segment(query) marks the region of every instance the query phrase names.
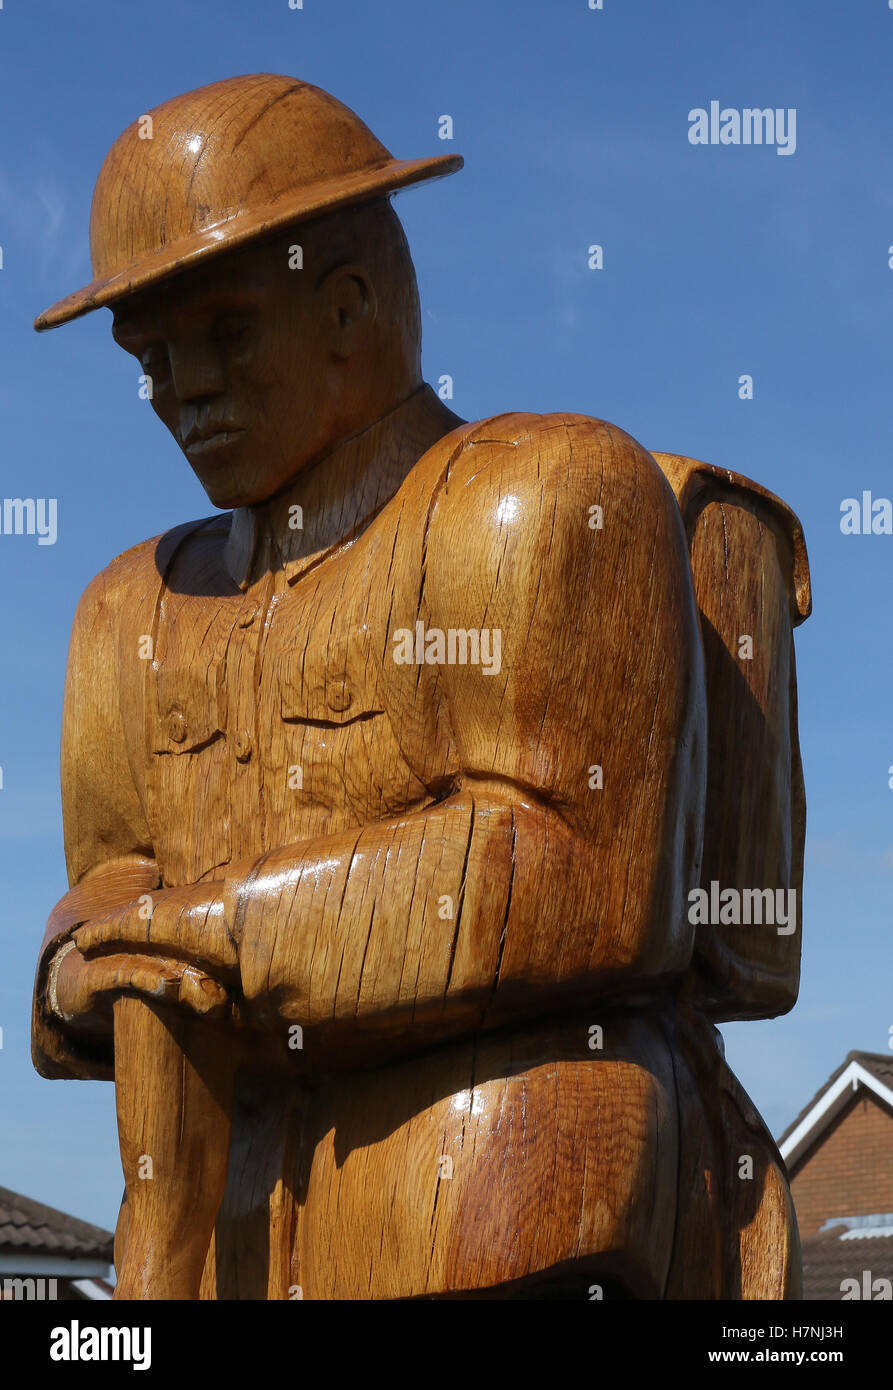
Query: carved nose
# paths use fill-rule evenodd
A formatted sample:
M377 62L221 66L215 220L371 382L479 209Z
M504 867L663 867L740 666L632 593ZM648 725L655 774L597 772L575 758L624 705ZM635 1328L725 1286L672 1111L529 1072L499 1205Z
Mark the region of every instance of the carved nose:
M218 398L225 390L225 377L220 356L211 346L204 344L168 342L168 353L171 375L177 399L181 402L188 403L183 413L183 434L187 433L194 420L194 412L204 404Z

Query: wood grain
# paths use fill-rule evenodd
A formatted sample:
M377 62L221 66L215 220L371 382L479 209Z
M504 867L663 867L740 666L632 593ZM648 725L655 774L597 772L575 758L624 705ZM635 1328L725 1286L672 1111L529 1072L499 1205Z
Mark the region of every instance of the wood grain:
M140 164L131 129L104 172L93 227L99 281L53 311L54 323L120 297L115 339L157 375L153 405L220 511L121 554L86 589L73 624L63 719L62 794L70 889L50 917L34 990L34 1058L44 1076L115 1077L126 1193L116 1243L119 1298L360 1299L498 1298L796 1298L800 1252L784 1167L768 1131L724 1062L716 1020L770 1016L792 1006L798 992L805 804L797 740L793 628L808 612L808 569L800 526L784 504L745 478L677 455L652 454L617 427L584 415L511 413L465 424L421 380L416 284L404 238L381 195L401 173L354 114L289 79L237 79L158 109L180 160L161 229L156 149ZM692 895L712 886L797 894L792 931L692 918ZM285 190L287 138L302 123L309 153L303 189ZM288 270L289 218L301 220L305 277ZM187 115L208 142L208 165L185 159ZM216 207L231 256L201 252ZM274 227L268 203L295 196ZM372 203L356 211L359 170ZM126 172L129 203L110 200Z
M182 537L160 574L155 544L125 556L105 582L122 634L112 660L125 700L119 755L106 736L106 756L141 770L135 791L166 888L196 882L219 894L237 947L245 1027L265 1030L279 1057L312 1086L289 1141L290 1082L269 1083L260 1104L238 1112L234 1162L203 1290L234 1286L246 1297L413 1297L520 1286L556 1278L653 1295L723 1296L729 1261L673 1263L673 1220L659 1238L654 1201L667 1180L661 1220L683 1203L694 1243L721 1250L733 1207L695 1194L706 1170L720 1187L738 1155L723 1129L692 1167L691 1188L674 1193L678 1148L702 1141L713 1083L674 1071L672 1047L648 1037L642 993L656 1001L693 956L684 897L698 877L708 697L680 513L653 460L608 427L581 417L510 417L450 434L418 461L395 496L354 543L298 574L237 589L223 569L227 527L214 521ZM386 660L395 628L422 612L426 627L487 624L503 630L503 669L491 677L469 666L401 668ZM779 1159L763 1130L756 1186L785 1183ZM156 661L138 666L129 652L155 612ZM567 1044L535 1021L572 1008L578 1020ZM144 1088L124 1118L139 1135L125 1152L148 1152L138 1106L152 1107ZM772 1258L750 1270L751 1287L785 1289ZM107 814L86 759L76 760L92 815ZM78 741L90 736L96 687L91 680L75 720ZM506 494L517 500L521 528L487 524ZM220 1114L212 1133L211 1153L226 1152L228 1125ZM588 530L590 499L605 506L606 531ZM791 1214L772 1200L767 1209L793 1242ZM303 1052L289 1059L287 1028L303 1027ZM607 1029L604 1054L588 1050L591 1024ZM237 743L243 726L259 732L251 759ZM750 1232L764 1209L759 1202L732 1228ZM544 1197L545 1172L560 1174L562 1196ZM97 638L95 599L78 619ZM600 761L604 788L590 791L587 769ZM288 792L288 767L305 769L303 787ZM457 1160L452 1179L436 1179L443 1156ZM563 1133L569 1157L555 1168L555 1142ZM494 1203L494 1171L505 1181L503 1207ZM437 917L442 897L456 905L454 918ZM151 1075L169 1076L160 1050ZM580 613L577 593L592 595L591 610ZM756 554L745 532L738 559ZM267 593L260 618L241 623ZM607 1223L606 1193L621 1212ZM108 847L110 822L92 832Z

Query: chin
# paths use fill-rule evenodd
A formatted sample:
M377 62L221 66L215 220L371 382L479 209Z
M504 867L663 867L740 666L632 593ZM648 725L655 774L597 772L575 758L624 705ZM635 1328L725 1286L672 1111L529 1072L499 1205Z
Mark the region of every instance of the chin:
M190 466L201 484L212 505L222 510L261 505L282 490L303 469L304 461L298 462L283 476L258 478L258 469L238 460L235 449L227 450L226 466L199 468L186 456ZM225 462L221 457L220 466Z
M201 480L204 491L213 506L221 510L229 510L250 505L253 500L235 485L228 485L224 483Z
M260 506L276 493L281 485L271 487L265 490L246 490L243 484L235 483L227 485L220 482L203 482L202 486L213 506L222 510L231 510L252 506Z
M250 487L246 487L243 469L231 466L225 468L199 470L187 456L187 460L206 494L213 506L222 510L228 510L251 505L258 500Z

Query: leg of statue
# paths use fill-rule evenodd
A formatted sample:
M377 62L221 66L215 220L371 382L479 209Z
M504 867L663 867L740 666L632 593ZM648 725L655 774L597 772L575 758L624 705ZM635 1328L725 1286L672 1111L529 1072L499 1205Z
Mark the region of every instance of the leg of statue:
M678 1220L665 1297L675 1299L779 1300L800 1298L801 1279L799 1237L785 1167L769 1131L723 1057L721 1038L713 1027L683 1000L665 1020L668 1042L673 1049L679 1107L680 1138Z
M225 1031L205 1020L193 1021L135 998L123 997L114 1005L115 1080L119 1139L126 1190L116 1245L117 1299L195 1299L225 1184L229 1155L235 1051Z
M661 1298L664 1292L676 1227L679 1137L673 1058L656 1007L653 1016L597 1006L548 1021L472 1038L381 1069L347 1076L314 1093L298 1171L288 1177L287 1187L301 1194L293 1279L308 1300L452 1298ZM590 1049L592 1023L603 1027L603 1047Z

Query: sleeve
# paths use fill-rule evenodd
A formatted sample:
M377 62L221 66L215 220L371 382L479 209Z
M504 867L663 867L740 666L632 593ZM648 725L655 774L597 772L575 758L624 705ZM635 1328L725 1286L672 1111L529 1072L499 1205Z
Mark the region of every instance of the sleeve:
M124 596L114 565L91 581L76 610L69 650L62 722L61 771L65 853L70 889L51 912L39 957L35 983L32 1022L32 1057L39 1074L48 1077L110 1078L112 1074L111 1039L93 1041L74 1036L51 1011L52 961L77 926L94 916L103 915L158 886L159 877L141 804L132 780L120 707L117 652L117 615Z
M650 454L625 432L605 422L582 416L509 417L502 428L479 430L452 471L431 526L428 564L429 624L446 632L475 626L500 648L500 671L491 675L460 659L438 667L467 786L510 789L521 804L552 816L541 820L514 872L526 879L528 925L505 938L501 968L507 978L551 975L600 992L669 977L688 964L693 935L684 907L699 855L706 743L703 668L684 533L673 494Z

